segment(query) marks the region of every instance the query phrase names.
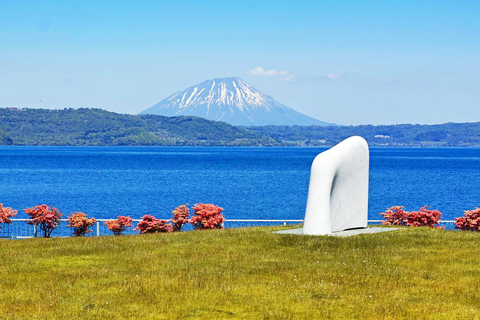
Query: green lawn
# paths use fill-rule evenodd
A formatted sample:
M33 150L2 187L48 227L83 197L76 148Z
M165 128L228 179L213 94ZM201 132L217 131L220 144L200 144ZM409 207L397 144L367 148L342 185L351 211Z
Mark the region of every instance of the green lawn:
M225 319L375 319L450 319L457 318L480 319L480 234L419 228L406 228L398 231L345 238L272 234L285 227L253 228L115 237L64 238L16 240L0 240L0 319Z

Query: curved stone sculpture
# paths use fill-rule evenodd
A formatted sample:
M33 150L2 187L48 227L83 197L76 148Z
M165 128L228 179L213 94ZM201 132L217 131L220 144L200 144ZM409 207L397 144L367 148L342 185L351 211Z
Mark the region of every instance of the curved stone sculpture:
M325 235L348 229L361 228L367 228L368 210L369 155L368 143L361 137L354 135L328 150L317 155L312 164L306 210L302 234L315 235Z

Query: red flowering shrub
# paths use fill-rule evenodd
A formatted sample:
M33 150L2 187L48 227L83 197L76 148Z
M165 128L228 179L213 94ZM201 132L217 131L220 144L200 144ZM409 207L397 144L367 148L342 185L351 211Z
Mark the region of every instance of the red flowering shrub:
M12 210L12 208L8 207L3 207L3 205L4 204L0 203L0 229L1 227L1 223L9 223L13 222L9 219L12 217L16 216L17 214L17 210Z
M168 222L167 220L163 220L157 219L152 215L145 215L134 230L138 230L141 234L150 233L154 233L171 232L172 230L172 225L167 223Z
M212 204L205 204L201 203L199 204L195 204L193 208L194 212L189 222L193 225L195 229L218 229L223 228L223 223L225 219L221 213L224 209L220 207Z
M81 212L74 212L76 213L71 213L71 214L68 218L69 223L66 227L72 227L73 229L73 234L76 236L86 236L84 235L93 231L89 229L89 228L95 224L96 220L97 219L93 218L89 219L85 213Z
M23 209L30 217L27 223L32 224L39 227L43 232L45 237L49 238L53 230L57 227L59 223L59 219L60 219L62 215L57 208L56 208L43 204L32 208Z
M133 219L128 216L123 216L119 215L116 220L109 220L105 222L105 224L109 230L113 232L116 236L121 234L125 231L127 227L131 227Z
M386 212L379 213L387 220L383 221L382 220L382 225L398 225L403 226L407 225L406 221L406 217L408 213L403 210L404 206L393 206L395 207L387 208Z
M464 217L455 218L455 228L458 229L470 231L480 231L480 208L477 207L475 210L465 211L464 212Z
M437 210L430 210L425 206L421 208L417 211L408 212L403 210L404 206L396 206L389 208L385 212L379 213L387 220L382 222L383 225L395 225L416 227L419 226L423 226L439 228L438 224L440 220L442 213Z
M407 225L415 227L419 226L423 226L439 228L438 224L440 220L442 213L437 210L428 210L426 205L417 211L413 211L407 214L406 221L407 221Z
M185 205L181 205L173 210L172 209L173 217L170 221L172 222L172 231L175 232L181 231L183 225L189 222L189 207L188 209L187 204Z

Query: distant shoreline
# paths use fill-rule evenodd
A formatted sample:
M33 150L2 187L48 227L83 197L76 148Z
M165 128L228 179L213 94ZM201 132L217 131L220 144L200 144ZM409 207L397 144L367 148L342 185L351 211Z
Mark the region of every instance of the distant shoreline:
M466 123L449 123L434 125L420 125L404 124L394 125L326 126L254 126L250 127L234 126L223 122L213 121L191 116L169 117L154 115L136 115L120 114L99 109L91 109L87 108L54 110L50 109L22 109L0 108L0 145L29 146L191 146L292 147L330 147L351 136L356 135L364 137L371 147L390 148L457 148L480 147L480 122Z
M282 145L272 146L230 146L202 145L187 145L179 146L157 145L146 146L144 145L130 145L114 146L104 145L106 146L98 145L93 146L87 145L78 146L66 145L0 145L0 148L266 148L264 149L281 148L320 148L327 149L332 147L335 145L321 146L300 146L294 145L286 146ZM480 146L383 146L369 145L369 148L380 149L480 149Z

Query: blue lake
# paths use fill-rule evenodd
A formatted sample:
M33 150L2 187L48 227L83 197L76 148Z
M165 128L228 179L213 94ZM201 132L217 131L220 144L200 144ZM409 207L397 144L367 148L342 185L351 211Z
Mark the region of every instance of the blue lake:
M19 217L26 217L22 209L44 203L53 205L66 215L75 211L82 211L95 218L112 218L122 214L138 218L147 213L151 213L160 218L171 218L171 209L181 204L202 202L218 204L224 208L226 219L303 219L308 187L310 167L314 157L325 148L239 148L217 147L0 147L0 203L19 210ZM442 212L444 221L463 215L463 210L472 209L480 205L480 149L463 149L441 148L430 149L384 148L371 148L369 219L380 219L379 213L394 205L404 205L408 211L427 205Z

